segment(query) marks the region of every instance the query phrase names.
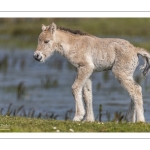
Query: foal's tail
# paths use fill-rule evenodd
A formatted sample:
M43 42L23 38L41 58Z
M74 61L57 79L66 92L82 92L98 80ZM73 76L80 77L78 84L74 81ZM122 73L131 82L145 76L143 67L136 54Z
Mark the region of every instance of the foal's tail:
M146 52L148 51L142 48L136 48L137 50L137 54L142 56L144 60L144 65L139 67L141 68L140 69L144 70L142 71L144 72L142 72L145 77L149 72L150 70L150 53Z

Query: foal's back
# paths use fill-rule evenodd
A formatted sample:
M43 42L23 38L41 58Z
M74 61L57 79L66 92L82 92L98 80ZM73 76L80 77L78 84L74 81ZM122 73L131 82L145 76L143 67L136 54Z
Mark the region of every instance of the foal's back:
M102 38L94 37L90 37L86 39L87 43L91 49L90 50L93 63L95 67L95 70L98 71L108 70L112 69L113 65L114 65L115 61L119 59L128 60L128 58L135 56L137 54L135 50L135 47L127 41L123 39L113 38Z

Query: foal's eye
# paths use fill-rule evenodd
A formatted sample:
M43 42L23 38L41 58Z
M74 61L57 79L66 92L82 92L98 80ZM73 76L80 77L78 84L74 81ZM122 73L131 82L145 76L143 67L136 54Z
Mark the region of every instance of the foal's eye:
M49 41L50 40L45 40L44 43L48 43Z

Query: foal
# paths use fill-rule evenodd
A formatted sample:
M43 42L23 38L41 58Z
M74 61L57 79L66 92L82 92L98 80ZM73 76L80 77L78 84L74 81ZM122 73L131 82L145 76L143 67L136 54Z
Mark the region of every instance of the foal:
M133 78L133 74L138 64L138 55L142 56L145 62L141 69L143 69L143 76L147 75L150 68L150 55L145 49L135 47L127 41L122 39L110 38L99 38L95 36L76 30L75 31L65 28L57 27L55 23L53 23L48 26L42 25L42 33L39 35L37 48L34 54L34 58L39 62L43 62L52 55L54 51L59 53L66 58L71 64L77 68L77 75L73 85L72 86L72 90L75 101L75 115L73 119L75 121L81 121L84 117L85 121L94 121L94 117L92 103L92 88L91 81L90 77L94 71L100 71L111 70L120 83L128 92L131 98L129 109L126 116L126 120L132 122L145 122L144 116L142 95L142 91L141 86L136 83ZM82 100L82 95L84 100L85 106L85 110Z

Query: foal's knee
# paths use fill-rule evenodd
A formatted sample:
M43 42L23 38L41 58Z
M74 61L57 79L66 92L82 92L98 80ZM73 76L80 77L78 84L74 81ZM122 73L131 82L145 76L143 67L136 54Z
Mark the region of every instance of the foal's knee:
M137 85L136 86L136 94L142 95L140 94L142 94L142 90L141 86Z
M80 92L80 90L79 86L78 86L75 84L73 84L72 87L72 94L75 95L75 94Z

